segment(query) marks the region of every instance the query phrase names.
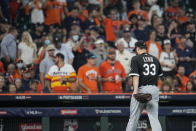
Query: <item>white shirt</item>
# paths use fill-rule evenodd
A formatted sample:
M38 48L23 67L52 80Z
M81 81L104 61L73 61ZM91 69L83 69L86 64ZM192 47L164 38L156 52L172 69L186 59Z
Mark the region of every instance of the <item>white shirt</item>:
M34 55L33 55L35 50L32 48L26 45L26 44L22 42L18 45L18 49L20 49L21 53L21 59L23 60L24 64L32 64L34 59Z
M120 53L118 49L116 52L116 60L117 60L121 63L125 70L126 74L128 74L130 72L131 60L134 55L135 57L135 54L133 53L128 52L130 51L124 50L123 53Z
M138 40L132 37L131 36L130 41L128 44L127 41L126 42L124 38L120 38L119 41L123 42L125 49L131 52L132 53L135 47L135 44Z
M73 55L72 50L68 47L69 46L65 44L61 44L61 46L60 50L55 48L54 56L55 55L58 53L62 53L64 56L64 63L68 63L69 61L69 59L73 59L74 57L74 53ZM46 55L47 58L48 56L48 52L47 51L45 55Z
M71 51L72 49L72 48L76 46L77 43L70 39L65 43L70 49Z
M31 21L33 24L40 23L44 23L44 14L42 9L40 9L36 8L35 4L34 7L31 13ZM40 7L42 6L41 2L38 3Z
M159 50L155 43L151 43L149 49L149 54L150 54L156 57L157 59L159 56Z
M171 53L169 54L166 52L162 52L160 55L160 62L164 63L165 64L171 65L175 64L175 60L173 52L169 52ZM162 65L162 70L165 71L170 71L173 69L163 66Z
M72 65L68 64L64 64L64 66L59 69L57 65L53 65L49 70L48 75L52 77L57 76L70 76L70 74L75 72L74 67L73 69Z

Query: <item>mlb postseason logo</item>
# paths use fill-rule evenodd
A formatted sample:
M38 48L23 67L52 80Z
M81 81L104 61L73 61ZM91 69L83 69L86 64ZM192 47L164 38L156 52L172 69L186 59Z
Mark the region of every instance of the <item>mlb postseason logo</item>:
M62 95L64 96L59 96L58 99L63 100L82 100L84 98L80 95L74 95L76 96L68 95Z

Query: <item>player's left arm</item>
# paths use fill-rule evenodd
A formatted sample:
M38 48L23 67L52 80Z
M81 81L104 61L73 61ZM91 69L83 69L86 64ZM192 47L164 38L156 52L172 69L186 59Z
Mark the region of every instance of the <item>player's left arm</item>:
M139 79L139 72L137 58L135 57L133 57L131 61L131 67L130 71L129 76L133 76L133 87L134 89L133 94L137 94L138 93Z
M139 78L139 76L133 76L133 87L134 89L133 94L137 94L138 92Z

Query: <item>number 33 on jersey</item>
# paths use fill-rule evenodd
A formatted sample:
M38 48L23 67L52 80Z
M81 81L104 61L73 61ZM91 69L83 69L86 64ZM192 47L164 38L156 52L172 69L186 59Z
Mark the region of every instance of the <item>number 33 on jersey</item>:
M161 66L157 58L149 54L145 53L143 53L143 54L135 56L132 59L131 66L131 70L129 75L134 76L134 75L139 76L139 88L140 86L151 85L157 85L158 77L158 76L162 75L162 71Z

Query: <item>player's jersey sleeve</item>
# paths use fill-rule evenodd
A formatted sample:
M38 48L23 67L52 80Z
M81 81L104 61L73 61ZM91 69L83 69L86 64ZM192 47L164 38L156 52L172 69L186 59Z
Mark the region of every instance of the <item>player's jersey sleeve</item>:
M131 67L130 71L129 76L139 76L139 71L138 66L140 66L136 63L138 63L136 58L138 57L133 57L131 61Z

